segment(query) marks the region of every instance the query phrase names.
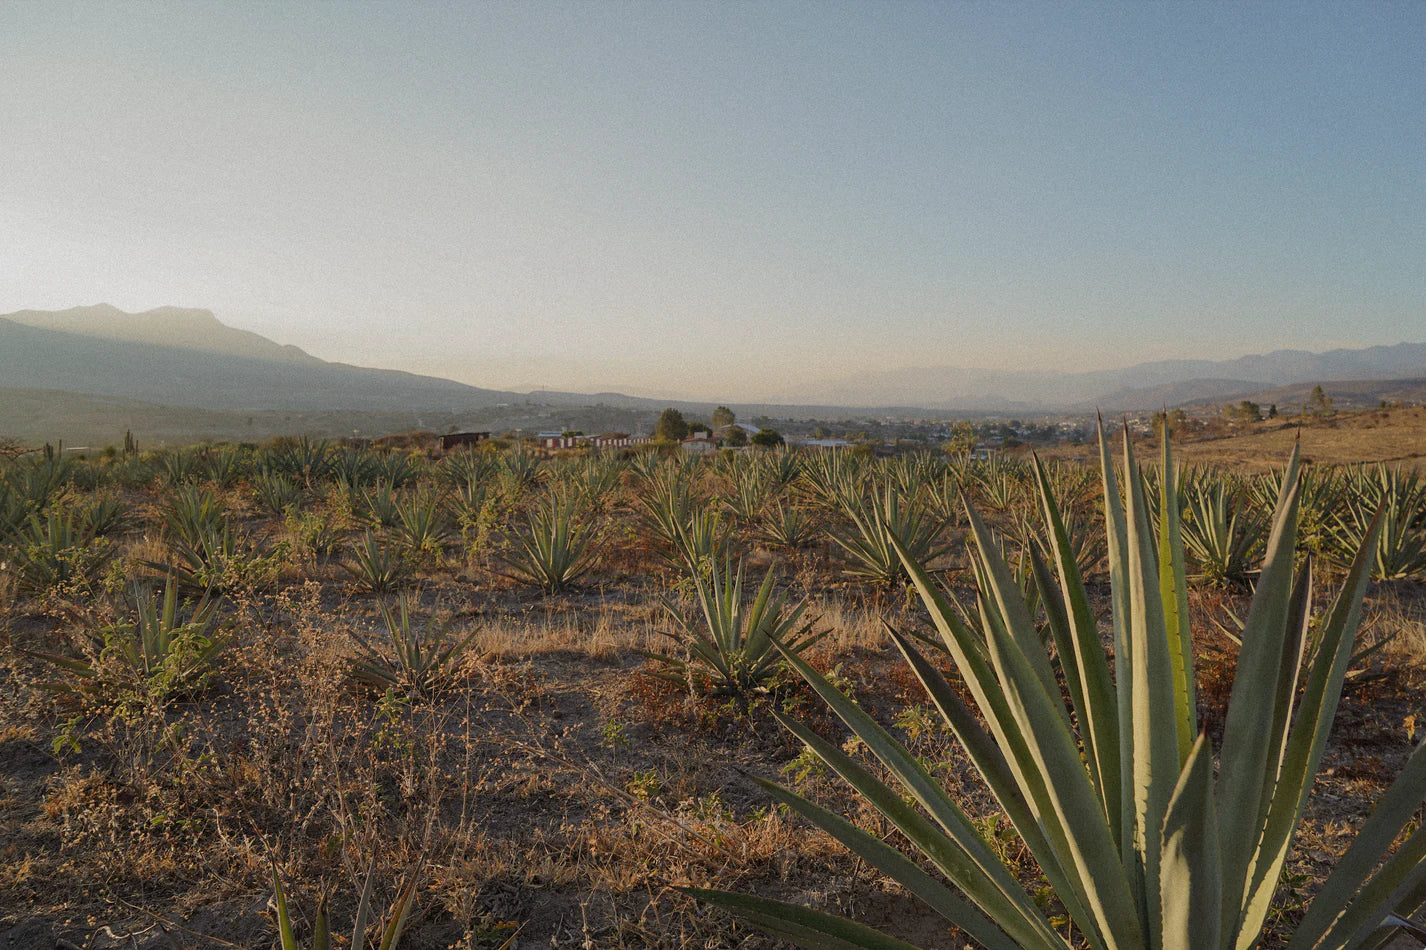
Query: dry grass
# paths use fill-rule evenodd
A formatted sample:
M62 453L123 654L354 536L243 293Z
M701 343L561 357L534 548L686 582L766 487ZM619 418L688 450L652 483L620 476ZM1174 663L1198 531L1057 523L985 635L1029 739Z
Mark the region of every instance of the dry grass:
M454 542L417 570L417 613L471 643L443 687L426 696L377 695L354 686L346 672L360 648L352 632L380 644L379 600L357 588L335 562L295 551L274 579L230 591L223 613L235 636L208 691L163 705L141 698L107 710L65 710L34 684L52 674L23 651L59 649L116 612L100 588L38 597L18 594L0 574L0 931L34 918L78 945L104 946L103 928L146 946L270 946L274 935L266 898L274 866L304 915L327 893L338 929L351 919L360 876L376 860L378 906L389 904L402 873L422 868L421 913L406 947L498 948L517 933L520 947L755 947L772 945L727 916L691 902L673 888L694 883L755 891L843 912L927 946L955 946L952 933L821 833L779 812L743 773L771 776L886 836L885 822L839 782L811 768L767 712L788 708L840 742L843 734L805 689L783 678L768 696L735 704L651 678L640 650L668 649L665 597L680 597L679 582L635 530L618 533L588 586L554 597L521 587L495 574L500 538L477 550ZM1409 748L1408 724L1426 715L1419 700L1426 649L1426 591L1401 583L1373 591L1364 636L1388 642L1373 662L1380 675L1351 688L1294 864L1280 922L1287 927ZM886 642L882 618L903 629L926 629L922 610L902 597L851 585L825 547L776 557L739 538L757 570L776 561L785 587L829 633L809 657L900 733L989 832L999 828L996 807L948 735L926 715L920 686ZM147 489L125 494L142 520L122 541L123 563L165 559L154 523L161 492ZM277 541L292 539L281 519L265 517L239 490L227 499L243 530ZM1225 701L1233 665L1230 650L1198 669L1209 714ZM1034 866L1003 829L994 839L1032 887ZM1195 610L1218 610L1223 593L1195 594ZM961 593L967 582L952 557L945 565Z

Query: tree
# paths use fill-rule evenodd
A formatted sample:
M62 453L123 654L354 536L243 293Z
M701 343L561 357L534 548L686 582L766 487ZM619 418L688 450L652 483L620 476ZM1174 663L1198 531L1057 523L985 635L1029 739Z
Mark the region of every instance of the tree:
M1333 401L1331 397L1326 395L1321 385L1317 384L1310 394L1307 411L1313 415L1330 415L1333 411Z
M736 418L735 414L732 410L725 406L720 405L712 411L711 422L713 428L715 429L734 424Z
M1236 404L1228 404L1224 406L1223 415L1231 422L1258 422L1262 420L1261 407L1256 403L1249 400L1243 400Z
M753 445L765 447L774 447L782 445L785 443L784 437L774 429L770 428L764 428L752 437L751 441Z
M960 421L951 427L948 438L942 445L942 449L949 455L956 457L970 456L979 440L974 427L968 421Z
M1180 433L1187 420L1187 414L1183 409L1177 408L1171 411L1156 413L1153 418L1153 428L1156 436L1161 437L1166 423L1170 434Z
M748 444L748 436L746 431L741 427L735 424L731 424L727 431L726 440L726 444L733 447L742 447Z
M673 408L667 408L661 414L656 423L654 431L654 439L660 441L680 441L688 435L689 428L680 411Z

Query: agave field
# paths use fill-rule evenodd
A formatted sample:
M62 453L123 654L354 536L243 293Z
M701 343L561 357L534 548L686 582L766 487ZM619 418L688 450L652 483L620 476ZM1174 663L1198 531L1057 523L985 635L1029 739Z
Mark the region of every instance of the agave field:
M0 946L161 947L714 947L1355 948L1426 946L1426 751L1426 478L1408 468L1302 466L1294 454L1265 475L1174 464L1169 446L1135 446L1111 432L1093 464L755 448L694 459L660 450L550 455L516 444L444 455L299 439L76 458L33 455L0 462Z

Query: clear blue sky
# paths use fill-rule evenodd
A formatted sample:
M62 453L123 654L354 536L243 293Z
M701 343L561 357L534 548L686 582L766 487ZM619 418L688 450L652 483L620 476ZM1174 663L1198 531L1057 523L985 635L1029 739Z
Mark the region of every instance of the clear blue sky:
M6 63L0 97L0 312L106 301L132 311L167 304L212 308L221 319L332 358L448 375L481 385L617 390L737 399L793 394L801 382L914 365L1098 369L1146 359L1426 340L1426 3L969 4L585 3L0 4Z

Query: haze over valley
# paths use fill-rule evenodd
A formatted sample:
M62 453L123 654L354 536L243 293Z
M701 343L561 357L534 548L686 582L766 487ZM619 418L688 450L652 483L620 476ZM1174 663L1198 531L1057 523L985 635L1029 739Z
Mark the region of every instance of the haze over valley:
M0 434L31 439L112 440L126 429L148 437L253 438L292 430L321 435L372 434L414 428L547 428L552 418L597 429L649 431L659 411L669 405L705 416L715 406L673 391L657 397L554 391L517 392L489 389L420 374L335 363L223 323L209 310L162 307L134 315L104 304L59 311L18 311L0 317ZM867 373L857 378L810 384L777 403L744 403L724 398L743 415L836 420L872 415L930 417L960 414L1042 416L1131 411L1251 398L1274 402L1271 390L1281 390L1285 405L1296 387L1324 384L1356 403L1409 400L1426 386L1426 343L1403 344L1317 353L1286 349L1225 361L1162 361L1093 372L995 372L953 366Z

